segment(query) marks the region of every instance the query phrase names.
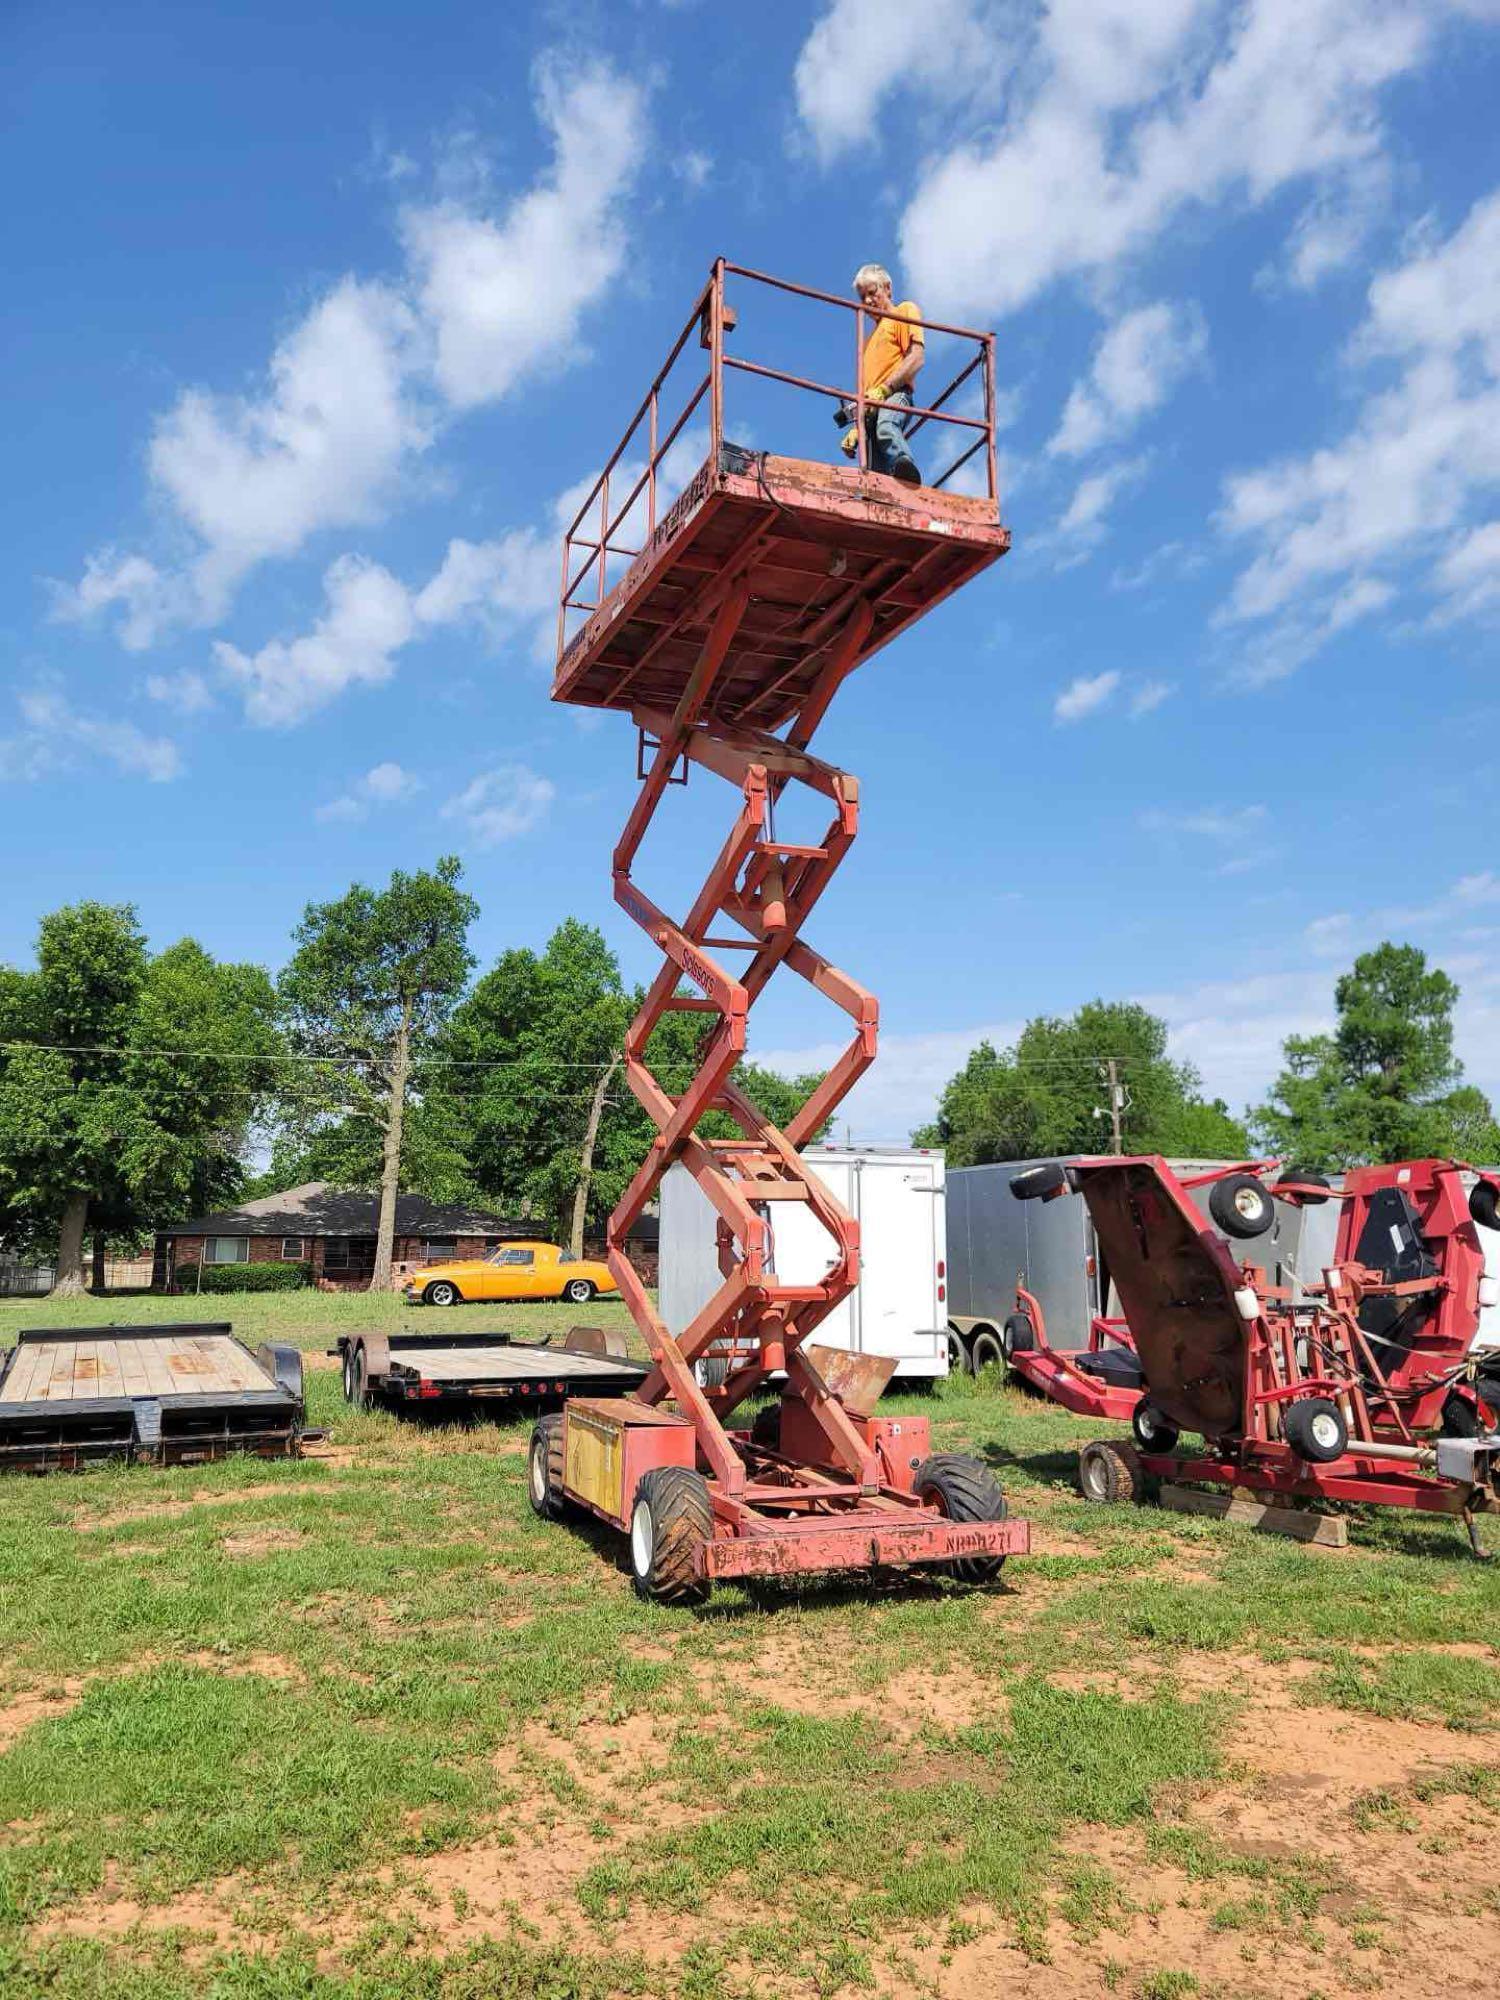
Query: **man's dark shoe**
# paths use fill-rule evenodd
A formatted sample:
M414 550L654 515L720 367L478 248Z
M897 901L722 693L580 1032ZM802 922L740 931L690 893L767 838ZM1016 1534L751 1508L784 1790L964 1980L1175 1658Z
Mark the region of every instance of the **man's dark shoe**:
M892 470L894 477L902 483L915 486L921 484L921 477L919 469L915 461L909 457L897 461Z

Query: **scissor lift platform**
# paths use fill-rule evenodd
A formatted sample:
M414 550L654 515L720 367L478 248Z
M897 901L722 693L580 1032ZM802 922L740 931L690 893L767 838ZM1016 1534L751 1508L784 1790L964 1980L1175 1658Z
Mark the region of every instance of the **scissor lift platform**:
M566 646L552 689L556 700L607 708L672 712L702 656L704 631L730 574L744 578L749 599L715 680L712 711L719 721L774 729L801 712L853 607L867 602L873 615L851 667L865 662L914 621L1008 551L1011 541L992 500L900 483L881 474L748 451L726 441L685 487L619 583Z
M290 1345L264 1344L254 1353L234 1336L229 1322L192 1323L25 1330L0 1365L0 1467L41 1471L76 1467L92 1459L119 1457L160 1463L200 1463L238 1451L270 1457L294 1456L304 1438L323 1434L305 1430L301 1354Z

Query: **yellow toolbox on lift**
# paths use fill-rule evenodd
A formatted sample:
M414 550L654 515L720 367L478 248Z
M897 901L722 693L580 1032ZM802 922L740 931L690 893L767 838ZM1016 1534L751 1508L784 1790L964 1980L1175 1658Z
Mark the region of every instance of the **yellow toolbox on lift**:
M678 1415L625 1398L570 1399L564 1410L564 1487L568 1495L619 1526L626 1528L638 1481L646 1471L671 1466L693 1469L695 1462L695 1440L691 1423Z

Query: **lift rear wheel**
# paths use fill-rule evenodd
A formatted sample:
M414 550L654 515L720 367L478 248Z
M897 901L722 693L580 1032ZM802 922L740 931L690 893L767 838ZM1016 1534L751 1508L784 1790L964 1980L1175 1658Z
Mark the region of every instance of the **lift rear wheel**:
M564 1487L564 1459L563 1416L554 1412L540 1418L534 1427L530 1446L528 1476L528 1495L533 1511L541 1518L555 1520L562 1519L568 1510Z
M1014 1354L1032 1352L1036 1346L1035 1328L1029 1313L1017 1312L1009 1316L1004 1323L1002 1344L1006 1360L1009 1361Z
M921 1500L935 1504L946 1517L956 1522L988 1522L1005 1520L1008 1508L995 1476L976 1459L960 1454L934 1454L917 1469L913 1489ZM935 1567L959 1581L971 1584L985 1583L998 1578L1006 1559L1002 1554L954 1558Z
M1335 1402L1323 1397L1309 1397L1288 1404L1283 1415L1283 1431L1287 1443L1298 1456L1312 1463L1330 1463L1343 1455L1348 1446L1348 1428Z
M699 1473L677 1466L647 1471L637 1485L630 1526L631 1569L637 1594L648 1600L671 1605L693 1605L706 1601L711 1585L701 1569L701 1557L712 1538L712 1513L707 1483Z
M1274 1204L1271 1196L1259 1178L1249 1173L1230 1174L1213 1184L1209 1191L1208 1205L1212 1219L1228 1235L1243 1239L1259 1235L1269 1227L1274 1217Z
M1079 1486L1083 1498L1098 1505L1140 1501L1142 1485L1139 1467L1133 1450L1097 1440L1086 1445L1080 1451Z

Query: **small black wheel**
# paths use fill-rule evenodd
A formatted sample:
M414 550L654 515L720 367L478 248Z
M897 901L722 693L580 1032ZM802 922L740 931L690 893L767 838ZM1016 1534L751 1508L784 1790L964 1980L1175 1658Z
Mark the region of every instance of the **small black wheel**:
M1000 1485L988 1468L967 1455L945 1453L931 1455L916 1471L913 1489L922 1500L934 1503L947 1518L957 1522L988 1522L1005 1520L1008 1511ZM959 1582L977 1584L993 1581L999 1576L1006 1559L1004 1555L960 1556L936 1566Z
M986 1367L1002 1365L1005 1359L1002 1338L989 1328L983 1328L972 1336L970 1348L974 1373L978 1376Z
M1144 1398L1136 1406L1131 1415L1131 1427L1137 1443L1143 1451L1150 1453L1165 1453L1174 1450L1180 1435L1180 1428Z
M567 1281L563 1290L563 1298L570 1303L585 1304L591 1301L596 1295L596 1288L590 1280L576 1278Z
M1211 1218L1225 1233L1236 1238L1247 1239L1263 1233L1271 1224L1274 1217L1274 1204L1271 1196L1260 1179L1251 1173L1230 1174L1213 1184L1209 1191L1208 1204Z
M754 1444L769 1451L778 1451L780 1447L781 1425L781 1405L779 1401L764 1406L756 1412L751 1425L751 1439Z
M462 1300L462 1296L457 1286L450 1281L438 1280L427 1286L423 1294L424 1302L436 1307L448 1307L458 1305Z
M1283 1170L1276 1184L1277 1192L1294 1185L1298 1192L1298 1198L1303 1205L1319 1205L1330 1199L1330 1184L1325 1176L1311 1169L1294 1166ZM1312 1192L1304 1190L1320 1190L1323 1192Z
M1336 1404L1324 1397L1308 1397L1288 1404L1284 1409L1283 1428L1286 1441L1298 1456L1309 1462L1328 1463L1342 1457L1348 1446L1348 1432L1346 1423Z
M1479 1436L1483 1427L1477 1405L1459 1390L1455 1388L1449 1392L1442 1406L1440 1422L1440 1435L1456 1438L1474 1438Z
M950 1376L972 1375L974 1371L972 1357L968 1347L956 1328L950 1325L947 1330L948 1368Z
M702 1604L712 1588L701 1563L714 1532L708 1485L700 1473L679 1467L665 1467L646 1472L638 1483L633 1504L630 1531L631 1568L637 1594L650 1601L679 1606Z
M1115 1504L1140 1501L1142 1490L1140 1469L1134 1452L1128 1447L1096 1440L1081 1448L1079 1463L1079 1488L1084 1499L1095 1504Z
M1472 1220L1480 1226L1490 1229L1500 1229L1500 1190L1493 1182L1480 1180L1472 1190L1469 1197L1469 1210Z
M1021 1171L1010 1179L1010 1191L1017 1200L1050 1199L1065 1192L1068 1185L1066 1169L1058 1162L1050 1162Z
M530 1447L528 1474L528 1496L533 1510L539 1517L555 1521L563 1518L568 1510L564 1487L564 1418L559 1412L540 1417L533 1429Z
M1004 1324L1002 1339L1003 1351L1008 1362L1014 1354L1034 1351L1036 1344L1035 1328L1029 1313L1019 1312L1008 1317Z

